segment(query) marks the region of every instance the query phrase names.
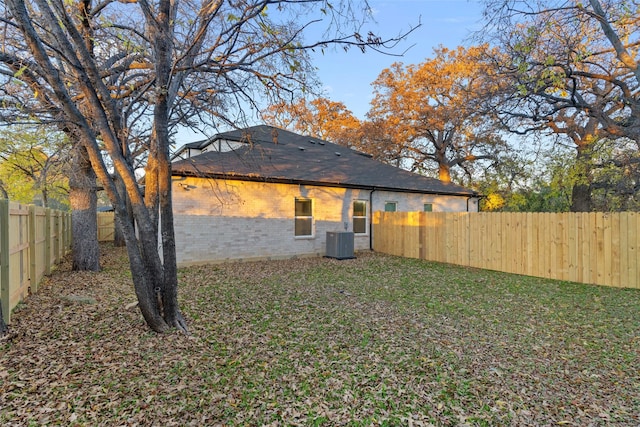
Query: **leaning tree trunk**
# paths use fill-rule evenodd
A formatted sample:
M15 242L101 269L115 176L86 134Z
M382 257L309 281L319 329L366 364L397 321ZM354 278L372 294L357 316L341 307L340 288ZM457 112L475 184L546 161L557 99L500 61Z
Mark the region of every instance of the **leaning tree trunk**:
M69 197L72 213L72 246L73 270L88 271L96 271L100 270L99 257L99 248L97 224L97 210L96 175L92 168L86 148L78 142L73 149L71 172L69 176L69 184L70 188Z
M179 309L177 298L177 287L178 287L171 193L171 167L169 159L169 148L170 144L169 129L170 93L173 45L173 21L172 15L173 1L161 0L158 4L158 12L149 28L153 43L156 95L154 106L153 128L148 162L155 173L151 175L152 187L145 189L149 191L145 196L148 208L157 206L157 211L152 208L150 212L156 212L160 214L152 217L157 239L159 230L162 250L162 255L155 249L154 254L162 257L160 274L156 278L158 297L161 313L167 325L185 331L187 330L186 323Z
M156 331L161 332L173 327L186 331L186 325L177 305L177 274L174 261L165 269L164 263L176 256L166 251L176 251L172 244L173 230L165 240L164 234L167 229L162 230L164 261L158 251L158 223L151 218L159 218L147 209L132 166L123 156L120 137L127 133L122 129L117 108L111 101L111 96L102 79L102 74L90 52L82 43L77 43L78 35L75 27L63 8L50 8L48 2L37 2L41 16L53 37L63 41L60 45L60 59L74 58L70 65L73 71L70 77L84 97L83 102L88 107L80 111L77 101L68 90L68 85L54 65L45 48L45 44L35 29L27 3L22 0L5 0L24 37L35 62L41 69L62 109L65 119L78 127L79 137L89 156L91 165L107 192L119 218L127 217L126 206L115 187L104 160L104 151L108 153L114 170L123 180L136 222L136 230L128 221L121 221L131 268L132 277L140 309L149 327ZM155 80L156 91L154 109L154 128L160 131L159 141L163 159L167 158L169 149L167 88L170 80L172 52L172 39L171 26L173 21L171 9L174 4L171 0L158 0L158 13L146 16L150 31L149 39L158 42L154 47L155 62L159 63ZM170 199L163 201L163 209L170 208ZM168 176L170 184L170 169L166 169L163 176ZM101 146L97 142L96 133L100 136ZM149 156L159 156L151 150Z
M134 223L133 219L133 215L130 202L126 192L126 188L122 180L118 175L114 175L114 182L118 192L122 197L126 207L127 216L115 222L114 245L117 247L124 247L126 244L126 242L122 227L120 225L120 221L126 221L133 225Z

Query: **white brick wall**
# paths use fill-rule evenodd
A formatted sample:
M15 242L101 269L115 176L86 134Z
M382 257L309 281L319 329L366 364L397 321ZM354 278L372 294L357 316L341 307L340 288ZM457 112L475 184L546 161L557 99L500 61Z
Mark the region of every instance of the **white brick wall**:
M325 255L326 231L344 231L345 221L348 231L352 231L352 206L354 200L366 200L369 212L369 201L373 199L373 210L384 210L385 201L394 201L398 202L398 211L422 211L424 203L433 203L433 211L467 211L467 198L376 191L364 190L253 182L174 177L173 186L173 200L177 258L180 265L243 259L287 258L296 256ZM294 233L295 197L312 198L315 234L313 238L295 238ZM370 235L365 235L356 235L354 245L356 250L370 249ZM476 204L469 207L475 210Z

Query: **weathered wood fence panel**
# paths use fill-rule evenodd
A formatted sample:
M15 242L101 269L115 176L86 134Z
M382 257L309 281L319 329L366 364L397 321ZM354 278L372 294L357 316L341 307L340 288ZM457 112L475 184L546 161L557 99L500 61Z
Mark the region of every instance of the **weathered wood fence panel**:
M59 263L71 246L71 220L70 213L17 203L6 200L0 200L0 297L2 304L2 313L6 323L10 322L11 310L31 292L37 292L37 287L43 276L50 273L53 265Z
M29 294L30 280L29 237L29 206L11 202L9 204L9 231L8 235L9 241L9 278L10 282L9 291L9 308L14 307Z
M640 246L640 214L633 212L595 213L489 213L375 212L373 216L373 249L377 251L402 256L512 273L591 284L631 288L640 288Z
M100 212L97 214L98 232L98 239L100 242L109 241L114 241L115 233L114 212Z

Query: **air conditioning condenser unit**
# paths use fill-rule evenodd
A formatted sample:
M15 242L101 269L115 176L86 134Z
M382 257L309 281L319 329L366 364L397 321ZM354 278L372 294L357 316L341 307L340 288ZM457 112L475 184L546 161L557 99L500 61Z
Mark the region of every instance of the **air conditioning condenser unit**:
M335 258L340 260L345 259L350 259L355 258L354 253L354 232L326 232L326 257Z

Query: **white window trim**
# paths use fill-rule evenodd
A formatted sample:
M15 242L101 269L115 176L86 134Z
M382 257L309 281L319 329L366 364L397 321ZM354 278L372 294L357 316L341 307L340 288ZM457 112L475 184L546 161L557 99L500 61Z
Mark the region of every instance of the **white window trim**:
M306 240L315 239L316 235L315 218L313 214L313 210L314 206L313 199L309 198L300 197L296 197L294 201L303 200L309 200L311 203L311 216L299 216L295 215L295 204L294 207L294 240ZM295 221L300 218L301 219L306 219L311 218L311 235L295 235Z
M353 215L353 209L352 212L352 228L354 232L354 235L361 236L365 236L369 234L369 220L368 201L366 200L354 200L354 202L363 202L365 205L365 215L363 216L357 216ZM356 233L354 228L356 218L364 218L365 220L365 232L363 233Z

